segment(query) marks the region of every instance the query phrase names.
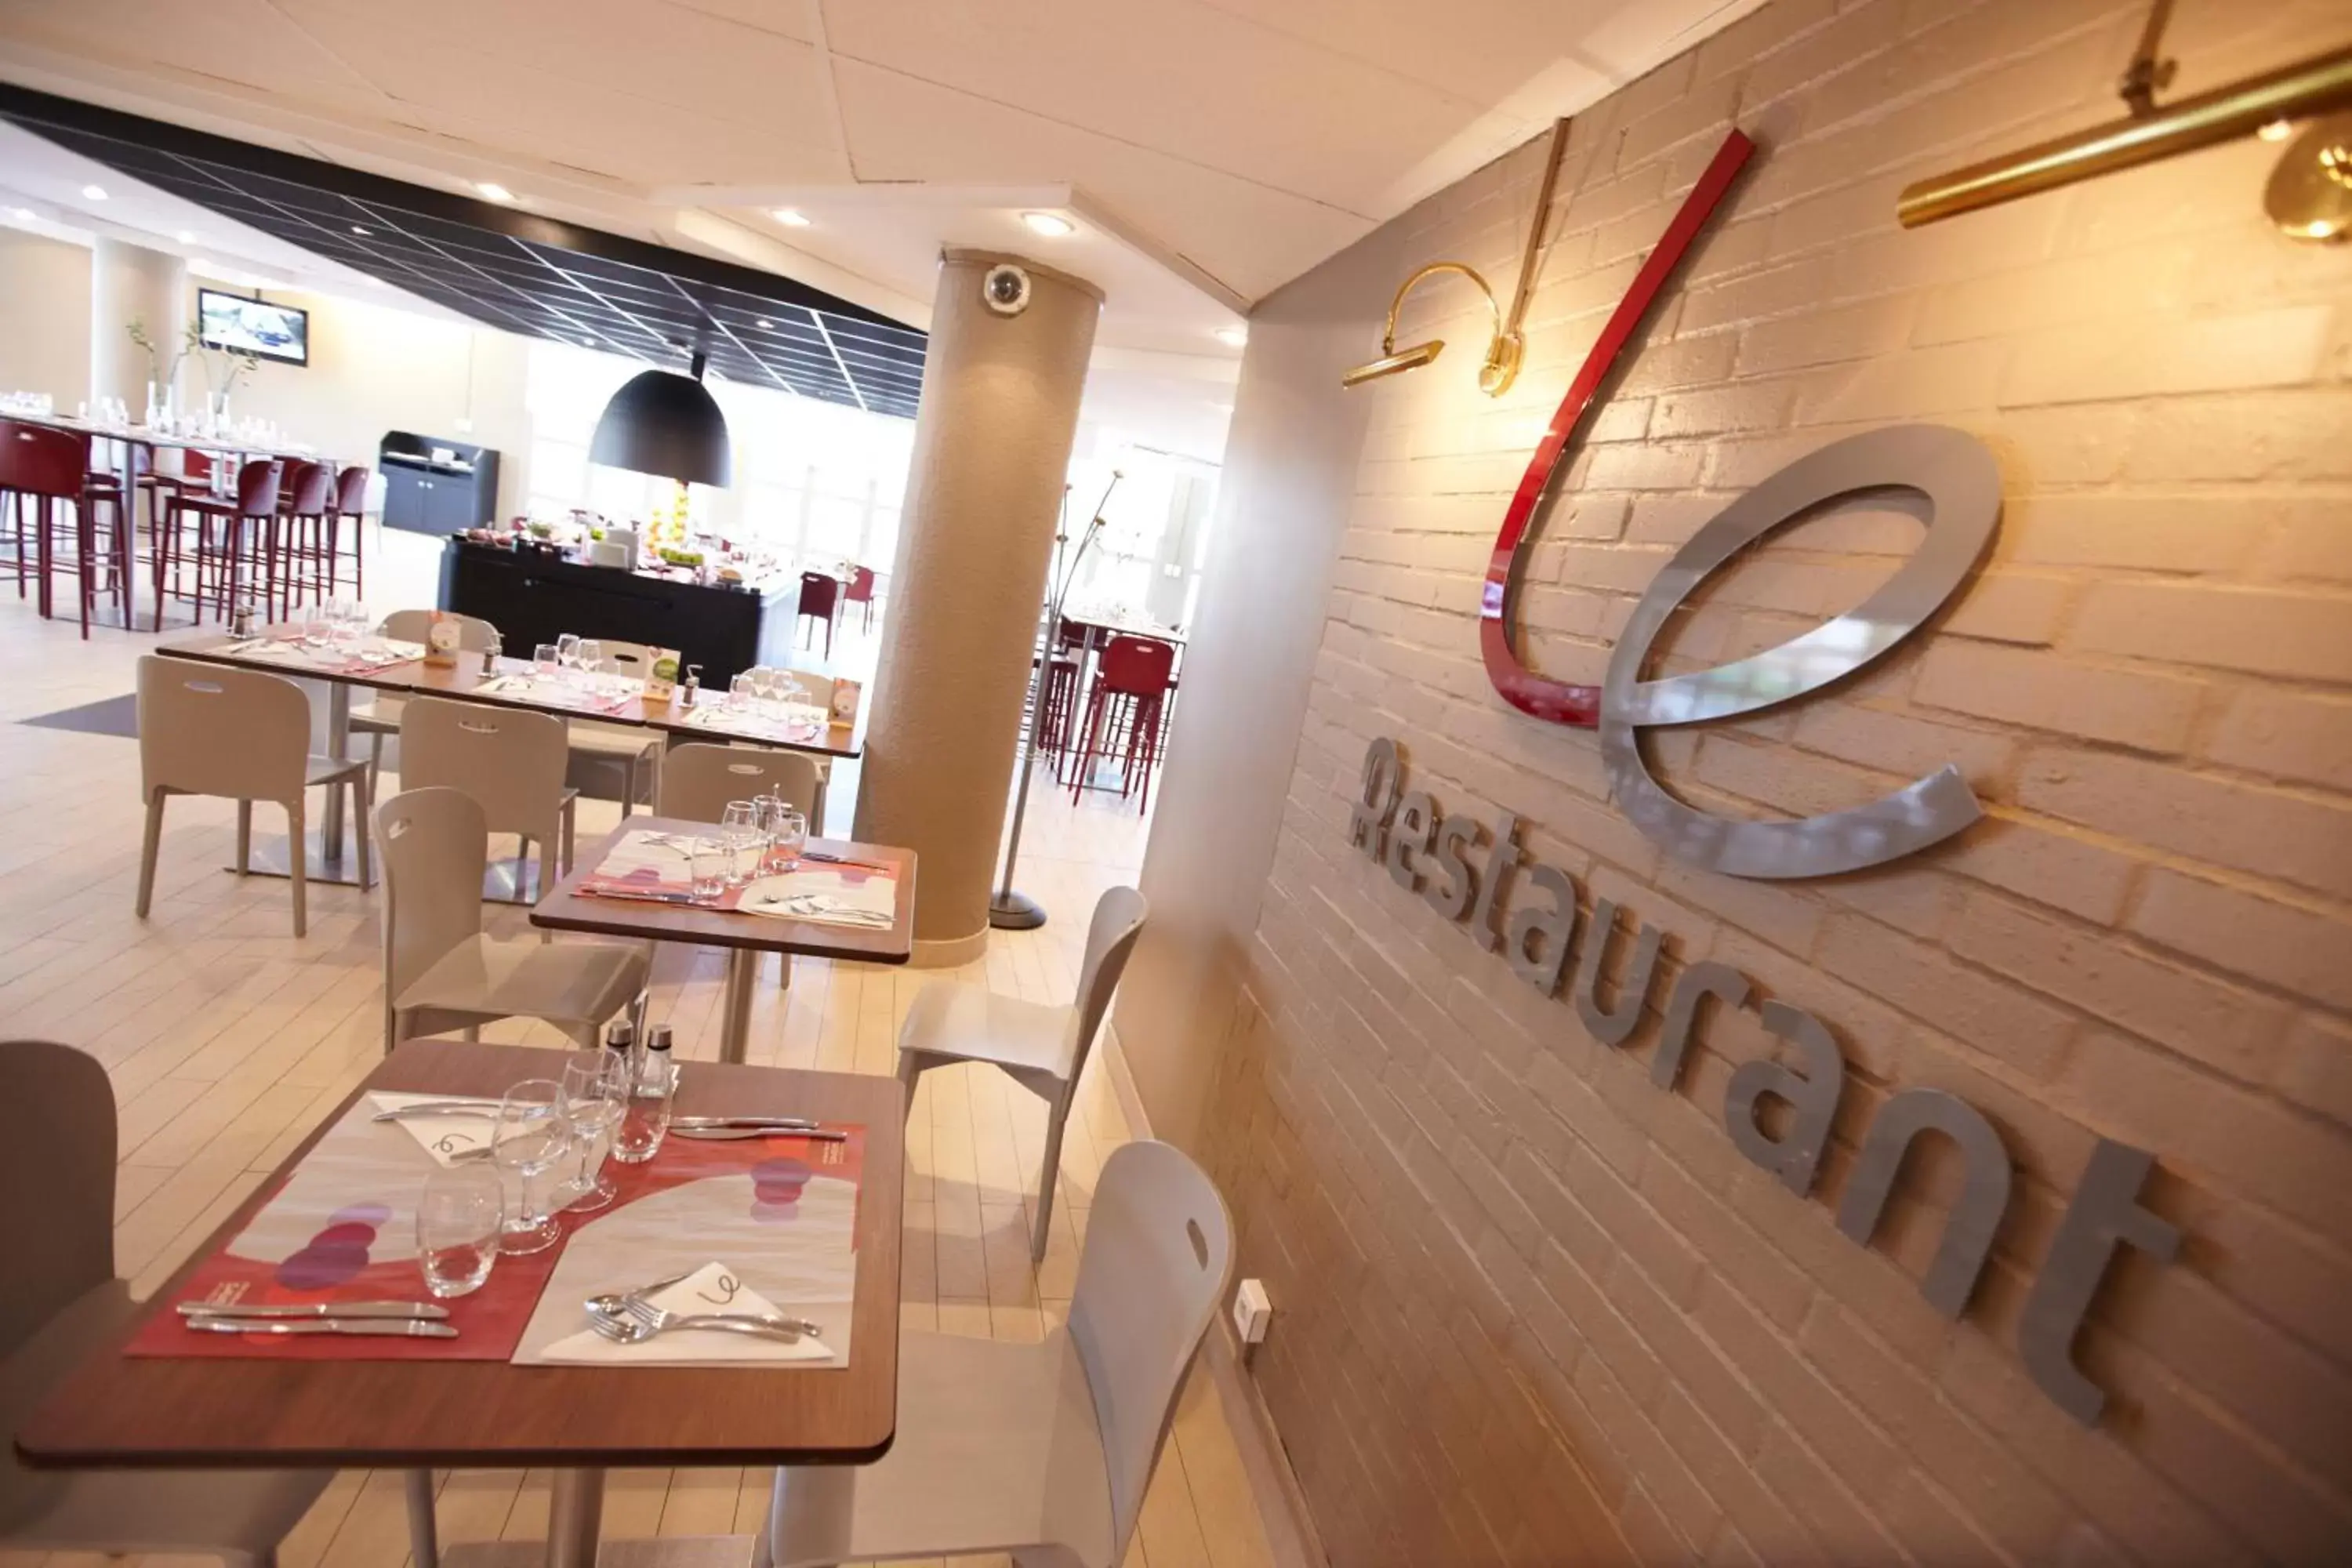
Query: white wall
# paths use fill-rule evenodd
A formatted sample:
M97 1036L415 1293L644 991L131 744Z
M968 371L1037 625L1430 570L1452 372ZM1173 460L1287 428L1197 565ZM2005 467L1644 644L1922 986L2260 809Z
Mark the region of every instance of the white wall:
M0 391L48 392L68 413L89 395L90 360L90 253L86 247L13 229L0 228Z

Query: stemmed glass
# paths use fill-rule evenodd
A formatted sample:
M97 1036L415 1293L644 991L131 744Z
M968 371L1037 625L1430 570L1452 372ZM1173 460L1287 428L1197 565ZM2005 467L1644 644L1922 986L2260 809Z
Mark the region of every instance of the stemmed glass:
M504 1207L499 1172L471 1163L437 1169L427 1179L416 1212L417 1256L426 1289L437 1299L467 1295L486 1282L499 1252Z
M625 1074L626 1062L618 1052L592 1048L572 1052L562 1071L562 1113L573 1168L556 1192L561 1206L589 1213L611 1205L616 1192L613 1181L602 1171L625 1111L629 1087Z
M505 1193L500 1248L509 1254L526 1255L545 1250L560 1241L562 1230L554 1217L553 1176L567 1150L562 1085L550 1079L530 1079L512 1086L500 1103L492 1129L493 1161L501 1173Z
M583 638L578 645L578 657L581 668L589 679L587 684L594 686L593 677L604 668L604 652L600 639Z
M576 669L579 664L582 640L576 634L564 633L559 636L556 645L557 660L562 670L568 672Z
M758 874L765 846L757 805L752 801L740 800L726 804L720 821L720 836L729 847L730 861L729 882L741 887Z

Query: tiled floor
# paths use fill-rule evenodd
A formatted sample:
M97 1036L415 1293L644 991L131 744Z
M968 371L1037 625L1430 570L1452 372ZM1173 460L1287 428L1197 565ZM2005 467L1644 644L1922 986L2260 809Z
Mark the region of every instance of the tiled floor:
M17 720L127 692L149 637L100 629L84 645L72 627L0 599L0 666L16 673L0 693L0 1025L11 1037L50 1037L88 1049L110 1068L121 1110L116 1268L149 1293L357 1083L381 1055L378 903L352 889L314 887L308 939L290 937L285 884L224 874L234 827L230 803L174 799L167 824L152 919L131 915L140 831L135 742L23 725ZM1033 1270L1025 1243L1044 1131L1043 1106L990 1068L927 1074L913 1110L905 1237L905 1322L951 1332L1034 1340L1064 1312L1099 1161L1130 1132L1103 1071L1089 1069L1065 1145L1048 1258ZM944 974L798 960L788 991L769 972L753 1012L753 1062L888 1074L897 1027L918 988L937 978L967 981L1033 999L1069 998L1088 910L1100 889L1137 874L1144 825L1109 795L1075 807L1042 776L1033 802L1019 883L1052 917L1036 933L998 934L983 962ZM1129 1563L1150 1568L1258 1568L1272 1559L1226 1414L1209 1378L1194 1376L1150 1489ZM607 1538L752 1531L769 1491L763 1469L616 1472L604 1504ZM285 1545L284 1568L399 1568L408 1556L399 1475L389 1471L343 1473ZM543 1528L545 1474L456 1472L445 1478L439 1511L444 1542L530 1538ZM724 963L716 951L664 947L655 971L653 1016L673 1024L682 1058L715 1056ZM370 566L376 611L430 601L432 542L396 535ZM871 640L845 636L833 666L845 674L871 668ZM485 1030L490 1039L562 1045L551 1029L517 1022ZM610 826L614 805L583 802L583 842ZM527 931L520 910L497 910L494 930ZM834 791L839 810L855 798L846 776ZM0 1568L20 1568L37 1559L0 1553ZM89 1568L60 1553L43 1568Z

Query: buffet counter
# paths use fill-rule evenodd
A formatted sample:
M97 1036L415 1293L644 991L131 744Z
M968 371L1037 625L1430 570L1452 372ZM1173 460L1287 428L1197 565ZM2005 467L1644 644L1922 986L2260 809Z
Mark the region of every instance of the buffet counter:
M758 664L782 667L791 664L798 595L797 581L756 587L712 584L642 571L583 564L539 549L514 550L452 537L446 545L438 597L440 608L485 619L499 628L507 656L529 660L538 644L552 644L563 633L677 649L683 665L699 665L703 687L724 691L735 675Z

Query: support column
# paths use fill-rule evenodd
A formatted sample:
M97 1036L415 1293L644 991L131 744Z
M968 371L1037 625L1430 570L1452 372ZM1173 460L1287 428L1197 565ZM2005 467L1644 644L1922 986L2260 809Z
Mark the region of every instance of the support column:
M187 310L185 264L180 257L101 236L93 242L91 267L90 402L115 396L127 405L134 421L144 414L147 382L164 375L177 353ZM133 320L142 322L157 349L155 363L129 339L127 328Z
M908 480L860 781L855 832L866 841L911 847L919 855L914 963L953 965L979 957L988 939L988 910L1055 523L1102 295L1090 284L1014 256L951 249L942 258ZM999 314L982 297L983 281L993 267L1018 266L1029 276L1028 304L1016 314Z

